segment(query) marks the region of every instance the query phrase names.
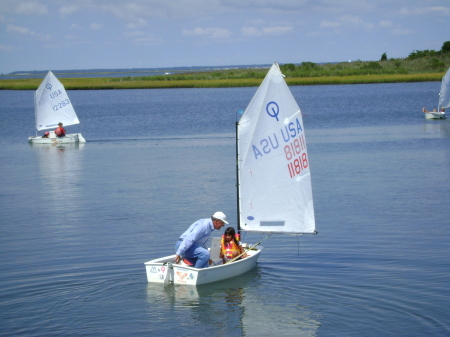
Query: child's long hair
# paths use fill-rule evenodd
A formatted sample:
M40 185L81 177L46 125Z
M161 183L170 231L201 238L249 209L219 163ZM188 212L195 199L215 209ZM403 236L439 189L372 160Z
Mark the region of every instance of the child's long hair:
M236 237L235 230L233 227L228 227L224 232L224 236L227 235L227 234L232 236L232 238L236 244L237 245L239 245L239 242Z

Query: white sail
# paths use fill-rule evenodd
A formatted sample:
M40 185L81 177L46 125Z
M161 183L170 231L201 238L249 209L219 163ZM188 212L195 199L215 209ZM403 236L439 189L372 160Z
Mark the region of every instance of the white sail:
M450 106L450 67L442 80L442 81L438 106L439 112L441 108L449 108Z
M79 121L68 96L62 84L54 75L50 70L35 93L35 104L36 126L36 130L40 131L57 127L59 122L62 122L64 126L79 124Z
M280 233L315 233L315 220L313 203L309 161L307 153L303 123L300 109L290 91L277 64L274 63L245 111L238 124L238 160L240 219L240 226L243 230L252 231Z

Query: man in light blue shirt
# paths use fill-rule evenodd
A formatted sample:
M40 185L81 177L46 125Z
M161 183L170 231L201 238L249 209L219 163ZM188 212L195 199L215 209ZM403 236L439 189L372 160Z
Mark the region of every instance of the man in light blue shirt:
M229 224L226 220L226 215L222 212L215 212L211 218L201 219L195 222L181 235L176 244L175 247L176 252L175 263L178 263L182 257L187 259L190 263L195 263L195 268L204 268L208 266L210 253L205 246L211 234L214 229L219 230L226 224Z

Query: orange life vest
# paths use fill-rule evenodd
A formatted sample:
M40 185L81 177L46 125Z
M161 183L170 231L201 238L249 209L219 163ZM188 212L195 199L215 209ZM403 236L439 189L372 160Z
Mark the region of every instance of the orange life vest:
M234 258L233 253L238 253L234 255L239 255L241 251L240 246L236 244L234 240L232 240L228 243L225 243L224 235L222 235L221 244L221 249L222 253L227 259L231 259ZM239 242L240 236L239 234L235 234L235 237Z
M63 127L59 127L55 129L55 134L59 137L64 137L66 132L66 131Z

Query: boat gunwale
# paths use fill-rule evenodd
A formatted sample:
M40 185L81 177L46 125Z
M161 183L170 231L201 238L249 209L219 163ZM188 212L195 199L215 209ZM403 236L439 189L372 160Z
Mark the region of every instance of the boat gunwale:
M207 270L214 269L221 267L230 267L237 264L244 263L247 261L246 258L229 263L210 266L206 268L198 268L192 267L185 265L172 263L173 267L179 268L183 268L187 269L191 271L198 272ZM143 264L147 265L153 265L157 264L162 266L174 260L175 254L167 256L148 261ZM260 247L260 249L252 249L253 252L251 253L250 258L258 257L262 251L264 247ZM246 251L247 253L250 251Z

